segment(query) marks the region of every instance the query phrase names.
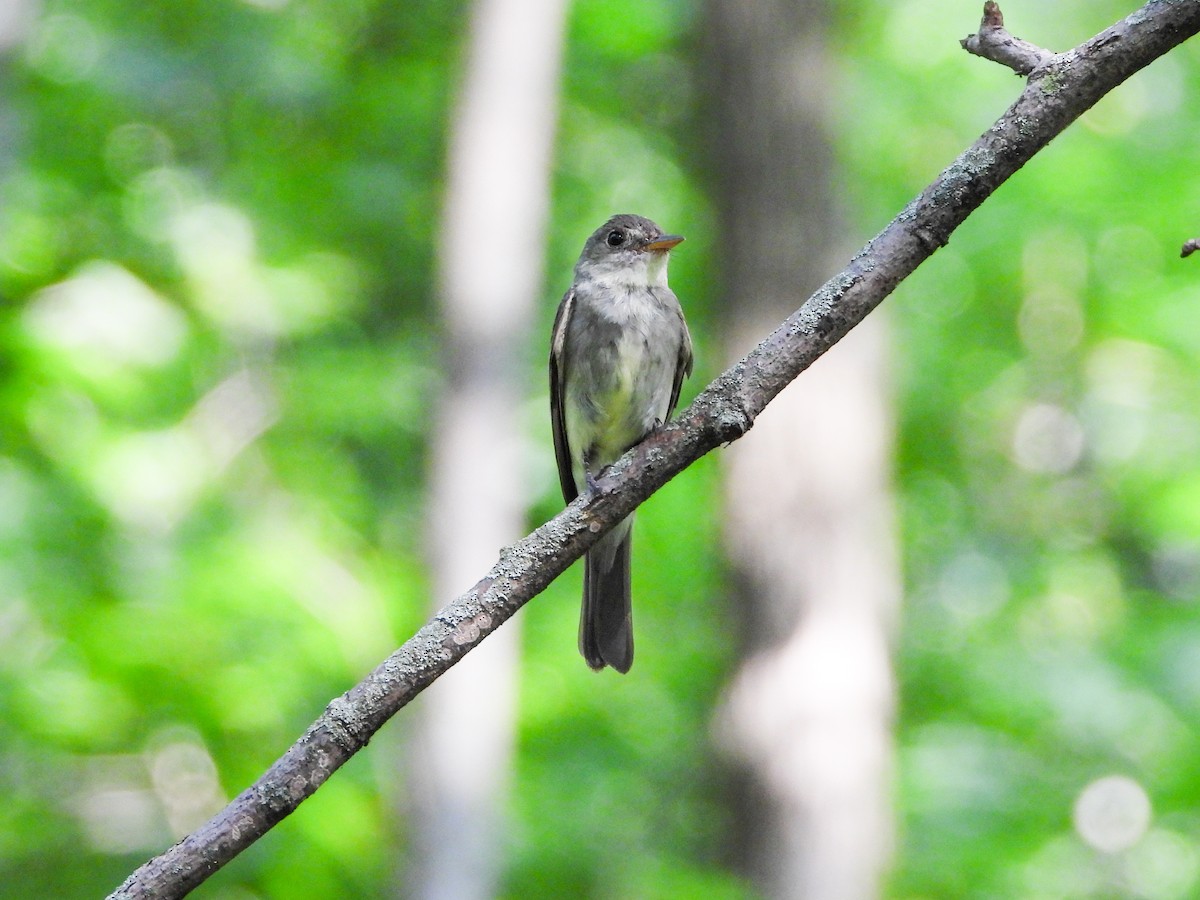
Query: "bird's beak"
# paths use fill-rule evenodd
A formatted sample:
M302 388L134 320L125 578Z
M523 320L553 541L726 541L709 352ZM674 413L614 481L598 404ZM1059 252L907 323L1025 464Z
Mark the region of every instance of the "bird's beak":
M673 248L683 241L685 237L678 235L663 235L645 245L644 250L653 251L667 251Z

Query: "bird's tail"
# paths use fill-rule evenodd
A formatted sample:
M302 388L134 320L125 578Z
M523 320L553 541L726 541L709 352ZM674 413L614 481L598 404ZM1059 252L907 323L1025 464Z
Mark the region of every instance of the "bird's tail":
M607 665L622 673L627 673L633 662L633 642L630 568L633 515L630 515L600 540L586 555L584 584L579 639L580 652L590 667L598 671Z

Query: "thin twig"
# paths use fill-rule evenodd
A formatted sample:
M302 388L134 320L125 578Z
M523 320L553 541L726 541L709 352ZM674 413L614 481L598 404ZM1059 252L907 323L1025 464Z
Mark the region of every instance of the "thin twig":
M1025 76L1054 58L1055 54L1032 43L1013 36L1005 29L1003 15L997 3L991 0L984 3L983 15L979 31L961 40L960 45L969 52L1011 68L1018 75Z
M351 691L333 701L297 743L210 822L134 872L111 898L174 898L184 896L296 808L354 754L392 716L582 555L601 535L682 470L708 452L745 434L764 407L790 382L857 324L939 247L990 194L1100 98L1144 66L1200 30L1200 2L1155 0L1075 49L1049 60L1008 110L854 258L753 351L711 383L678 418L629 452L600 479L600 489L578 499L559 515L505 551L490 572L467 593L452 602Z

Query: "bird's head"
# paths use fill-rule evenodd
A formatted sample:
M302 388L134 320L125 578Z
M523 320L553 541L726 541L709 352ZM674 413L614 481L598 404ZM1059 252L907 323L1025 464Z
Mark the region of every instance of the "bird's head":
M635 286L666 285L666 264L669 251L685 239L681 236L664 233L654 222L644 217L630 214L621 214L612 217L593 233L586 242L577 266L577 272L597 280L629 282Z

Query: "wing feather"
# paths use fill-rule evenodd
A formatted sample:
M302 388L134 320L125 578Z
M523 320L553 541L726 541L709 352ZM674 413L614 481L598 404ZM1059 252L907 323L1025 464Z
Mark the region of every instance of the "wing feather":
M566 381L569 362L566 352L566 336L574 305L575 293L572 287L564 296L557 310L552 332L551 352L549 362L550 398L553 441L562 491L566 503L573 501L579 494L574 480L571 456L566 426Z
M680 327L682 334L674 377L670 402L668 409L668 416L675 410L679 397L683 380L691 375L693 368L693 348L692 343L681 308L677 307Z

